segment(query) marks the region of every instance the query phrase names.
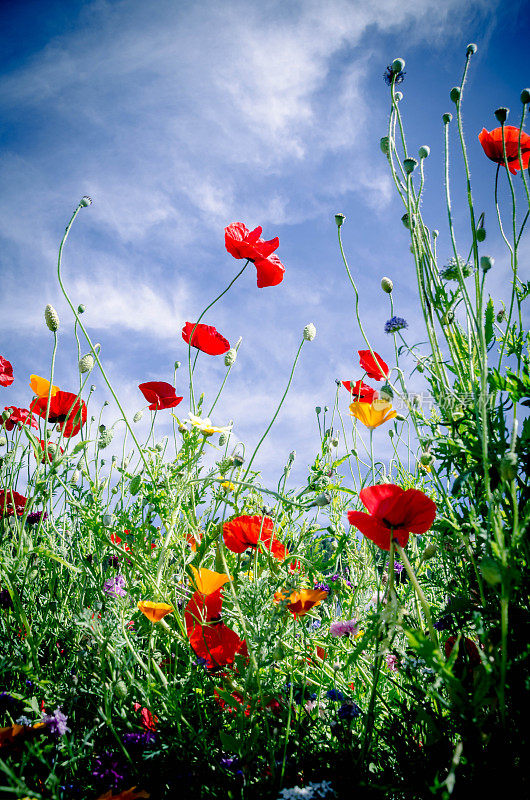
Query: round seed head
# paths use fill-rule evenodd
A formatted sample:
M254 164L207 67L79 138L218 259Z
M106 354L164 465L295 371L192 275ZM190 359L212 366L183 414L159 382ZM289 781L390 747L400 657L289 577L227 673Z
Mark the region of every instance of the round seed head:
M461 95L461 91L460 87L456 86L451 89L450 94L450 99L451 99L453 103L458 104L460 100Z
M303 334L303 338L308 341L312 341L316 335L316 328L313 323L309 323L304 327Z
M394 285L390 279L385 276L384 278L381 278L381 289L388 294L391 294L394 287Z
M426 145L424 145L419 148L419 155L420 159L424 159L428 157L430 154L430 147Z
M467 45L466 55L469 56L474 55L477 51L477 46L475 43L471 43Z
M396 58L392 63L392 71L395 73L399 73L403 71L405 67L405 60L401 58Z
M452 114L449 112L445 112L442 117L444 124L448 124L450 123L452 119Z
M81 374L87 373L91 372L94 366L94 356L90 353L83 356L79 361L79 370Z
M500 108L496 109L494 113L496 118L501 124L502 126L506 120L509 114L509 109L505 107L498 107Z
M45 310L44 315L46 324L50 331L55 332L59 329L59 319L58 315L56 311L51 304L47 304Z
M476 232L476 237L478 242L483 242L486 238L486 230L483 228L478 228Z
M522 104L526 104L530 103L530 89L528 88L524 88L521 93L520 97Z

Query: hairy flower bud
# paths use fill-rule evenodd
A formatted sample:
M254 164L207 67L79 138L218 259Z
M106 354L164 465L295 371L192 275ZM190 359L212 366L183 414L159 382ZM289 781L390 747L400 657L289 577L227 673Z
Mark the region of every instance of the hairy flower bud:
M445 124L449 124L453 118L451 113L447 112L445 113L444 113L442 118L444 123Z
M46 324L50 331L55 332L59 329L59 319L58 315L56 311L51 304L47 304L45 310L44 315Z
M469 56L474 55L477 51L477 45L474 43L469 43L466 50L466 55Z
M389 294L393 291L393 283L391 279L386 276L382 278L381 283L381 287L383 291Z
M400 102L403 98L403 96L402 92L399 91L395 93L395 98L396 102Z
M382 152L386 155L388 155L390 150L389 137L385 136L380 139L380 148Z
M456 86L451 89L450 94L450 99L457 105L460 100L461 95L461 91L460 87Z
M140 421L142 419L143 415L143 411L139 410L141 411L136 412L133 417L133 422L136 423Z
M506 120L509 114L509 109L505 107L498 107L500 108L496 109L494 113L496 118L501 124L502 126Z
M83 314L86 309L85 305L83 304L79 304L77 309L79 314Z
M418 152L420 159L424 159L430 156L430 147L426 145L424 145L420 147Z
M425 451L427 452L423 452L419 459L421 464L424 466L430 466L434 463L434 459L433 455L429 452Z
M387 382L381 388L379 395L379 400L385 402L391 402L394 396L393 391L391 387Z
M505 308L503 308L497 313L496 318L499 323L502 323L506 318L506 312Z
M79 372L82 374L91 372L94 367L94 356L90 353L83 356L79 361Z
M332 500L332 495L328 492L324 492L316 497L309 507L324 507L330 504Z
M221 447L225 445L228 439L227 435L224 433L223 433L219 435L218 445Z
M405 171L407 175L412 173L418 164L417 159L410 157L404 159L403 164Z
M82 207L87 207L91 205L92 204L92 200L88 195L87 197L86 195L82 197L79 205Z
M524 88L521 93L520 98L520 99L523 104L527 104L530 103L530 89L528 88Z
M72 474L70 481L72 484L76 484L79 479L80 475L79 469L78 471L77 468Z
M316 335L316 329L314 323L309 323L304 327L303 334L303 338L308 341L312 341Z
M392 63L392 71L395 73L399 73L403 71L405 67L405 60L401 58L396 58Z
M426 561L434 557L437 551L437 546L433 543L429 543L425 549L421 557L422 561Z
M235 348L231 348L225 353L224 360L225 366L230 367L235 363L237 356L237 352Z
M480 260L480 264L482 269L485 274L487 272L493 267L494 263L494 258L489 256L482 256Z
M415 225L415 220L413 219L411 225L411 221L408 213L405 213L401 218L401 220L406 229L414 229Z
M337 225L338 228L340 228L344 222L345 220L345 215L341 213L337 213L336 215L335 213L335 221Z
M486 230L483 228L478 228L476 232L476 237L478 242L483 242L486 238Z
M100 449L103 449L108 446L111 442L113 438L114 433L111 427L110 429L105 429L101 434L98 443Z

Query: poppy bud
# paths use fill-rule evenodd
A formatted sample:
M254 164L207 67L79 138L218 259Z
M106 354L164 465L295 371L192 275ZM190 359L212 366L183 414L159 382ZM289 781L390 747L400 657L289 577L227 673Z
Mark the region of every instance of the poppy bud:
M82 207L87 207L91 205L92 203L92 199L88 196L83 196L79 204Z
M111 442L113 438L114 433L112 429L105 429L101 434L98 443L99 449L103 449L108 446Z
M425 549L421 557L421 561L426 561L430 559L435 555L437 551L437 546L433 543L429 543Z
M224 433L222 433L219 437L218 443L221 447L225 445L227 441L228 436Z
M46 324L50 331L55 332L58 330L59 324L59 318L57 313L53 306L47 303L44 314Z
M303 338L308 341L312 341L316 335L316 329L314 323L309 323L304 327L303 334Z
M469 56L474 55L477 51L477 46L475 43L471 43L467 45L466 55Z
M102 522L105 527L111 527L113 524L115 520L113 515L111 514L104 514L102 517Z
M496 118L501 124L501 126L505 122L507 118L509 113L509 109L505 107L499 107L494 113Z
M313 502L310 504L309 508L317 506L318 507L324 507L330 504L332 500L332 495L328 492L324 492L316 497Z
M379 393L379 400L386 402L391 402L393 398L393 390L389 384L384 384L381 389Z
M461 96L461 91L460 87L453 87L450 92L450 99L457 105L459 101Z
M393 438L394 434L394 432L391 428L388 432L389 437L392 438Z
M79 478L80 474L79 470L75 470L72 474L70 481L72 484L76 484Z
M502 582L502 572L497 562L492 557L485 557L480 564L480 569L483 576L487 583L491 586L497 585Z
M90 389L90 393L93 393L96 389L96 385L91 385Z
M393 291L393 283L391 279L386 276L382 278L381 283L381 287L383 291L389 294Z
M443 320L442 320L444 324L452 324L454 320L454 312L450 311L444 315Z
M395 93L395 98L396 102L400 102L403 98L403 94L399 91Z
M395 418L398 421L405 421L406 417L398 413Z
M84 313L85 309L86 309L85 305L81 304L79 304L78 309L78 313L80 314Z
M415 222L413 218L412 222L412 226L410 220L409 215L410 214L406 213L401 217L401 220L404 226L408 229L414 229L415 225Z
M174 369L177 370L180 368L181 364L181 362L179 361L175 361L174 365Z
M530 89L526 88L522 90L520 97L522 104L526 104L530 103Z
M118 680L115 686L115 691L118 696L122 699L126 697L128 690L126 683L122 680Z
M451 122L452 118L452 114L448 112L444 113L442 118L445 125Z
M136 423L140 421L142 419L143 415L143 411L139 410L141 411L136 412L133 417L133 422Z
M392 63L392 71L397 74L403 71L405 67L405 60L401 58L396 58Z
M320 406L316 406L315 409L316 414L319 415L321 412L321 408Z
M331 442L332 446L336 448L338 447L340 442L339 438L336 437L331 440Z
M501 323L505 320L506 316L506 312L504 307L497 314L496 318L499 323Z
M227 351L224 357L224 360L225 366L229 367L233 365L235 363L237 356L237 352L235 348L231 348L231 349Z
M476 232L476 237L478 242L483 242L486 238L486 230L483 228L478 228Z
M232 458L232 462L234 466L242 466L244 462L244 458L242 455L238 454L234 454Z
M509 481L515 479L517 472L518 459L515 452L509 451L503 457L500 464L500 470L501 476L504 480Z
M335 213L335 220L338 228L340 228L342 225L345 219L345 215L341 213L337 213L336 215Z
M404 159L403 164L405 171L407 175L412 173L416 167L418 163L416 159L414 158L409 157Z
M89 353L82 357L79 361L79 372L82 374L91 372L94 366L94 359L93 355Z
M493 266L494 262L494 258L489 256L482 256L480 260L480 264L482 269L485 273L490 270Z
M428 157L430 154L430 147L426 145L420 147L418 152L420 159L424 159Z
M382 152L386 155L388 155L390 150L389 139L387 136L380 138L380 148Z
M433 239L436 239L439 235L439 231L436 229L435 228L432 232Z

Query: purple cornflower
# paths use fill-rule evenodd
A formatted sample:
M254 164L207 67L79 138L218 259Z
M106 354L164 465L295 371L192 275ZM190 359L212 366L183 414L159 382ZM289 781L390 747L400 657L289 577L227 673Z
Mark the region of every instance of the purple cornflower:
M146 731L141 733L137 732L132 732L124 734L122 737L124 744L134 747L142 748L154 744L156 740L156 735L151 731Z
M127 594L124 588L125 584L125 578L121 574L117 574L114 578L108 579L104 584L103 588L106 594L113 597L124 596Z
M361 709L352 701L347 701L339 708L338 715L339 719L351 720L360 716L361 714Z
M403 571L404 567L404 566L401 562L397 561L395 561L394 564L394 572L398 574L399 574Z
M70 730L67 726L67 717L61 710L59 706L51 715L44 715L42 721L47 726L51 733L59 735L65 735L66 732Z
M400 317L394 316L385 323L384 329L387 334L396 332L409 326L405 319Z
M396 84L403 82L406 72L402 70L401 72L395 73L392 68L392 65L388 65L383 75L383 79L388 86L391 86L393 82Z
M336 638L351 634L356 635L359 631L359 626L356 620L341 620L330 623L330 631L331 635Z
M103 754L95 757L96 765L92 772L93 777L99 780L111 789L119 789L126 776L126 772L122 763L115 756L111 750L106 750Z
M334 688L327 691L326 695L330 700L344 702L346 698L345 697L340 691Z
M315 582L314 586L314 590L318 590L323 591L330 592L330 588L329 585L322 582Z
M335 582L341 579L339 574L334 574L328 579L332 582Z
M44 511L36 511L28 514L26 519L26 523L30 526L38 524L41 519L46 520L49 515Z

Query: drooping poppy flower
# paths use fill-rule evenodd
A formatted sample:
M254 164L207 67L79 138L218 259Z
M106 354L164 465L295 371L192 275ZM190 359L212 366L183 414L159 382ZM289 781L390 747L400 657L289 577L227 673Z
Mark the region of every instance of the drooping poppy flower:
M529 166L530 156L530 136L515 126L504 126L504 137L506 153L506 158L510 173L514 174L521 169L525 169ZM503 142L502 127L498 127L489 133L484 127L478 137L480 142L487 157L494 162L505 166L503 148ZM519 158L519 136L520 134L521 156L521 161Z
M459 648L456 663L460 662L465 663L466 661L469 666L478 666L481 662L479 651L475 643L470 639L468 637L462 636L459 643ZM449 658L456 643L458 637L453 635L454 636L449 636L444 645L444 649L446 657Z
M57 445L52 442L48 442L47 455L48 461L51 462L54 460L55 455L57 451ZM37 460L41 462L45 460L45 453L46 445L44 440L40 440L41 453L35 452L35 456ZM64 453L64 449L60 446L59 448L61 455Z
M295 618L303 616L314 606L320 604L320 602L328 596L328 592L323 590L302 589L298 592L297 590L288 595L281 591L275 593L274 597L274 601L278 603L287 600L287 609L292 612Z
M174 387L170 384L166 382L159 382L154 381L142 383L138 387L146 399L150 403L149 410L159 410L176 407L183 399L183 397L177 397Z
M157 622L167 615L173 612L173 607L167 603L148 601L139 601L137 604L138 609L153 623Z
M248 547L256 548L261 541L265 549L271 552L273 556L279 560L284 560L288 553L285 547L273 534L273 521L268 517L242 515L223 524L223 536L226 547L233 552L242 554Z
M30 375L30 380L29 384L36 397L47 397L49 392L50 381L34 374ZM55 396L60 388L56 386L51 386L51 397Z
M279 237L266 241L261 238L262 228L260 226L250 232L242 222L237 222L225 227L225 244L227 251L237 259L248 259L254 262L257 272L257 287L262 288L277 285L283 280L285 270L281 262L274 252L279 246Z
M189 637L190 644L197 657L203 659L209 669L219 668L232 665L236 655L248 655L246 641L241 639L235 631L227 627L224 622L208 626L196 626Z
M218 355L223 354L230 349L230 343L217 331L215 327L200 323L196 324L191 322L186 322L182 330L182 337L185 342L207 354L212 355Z
M15 491L8 491L0 490L0 517L5 516L12 516L16 513L17 516L22 516L24 513L25 506L27 502L27 498Z
M20 426L24 424L28 424L34 428L38 428L38 426L29 410L24 408L10 407L5 407L5 412L10 412L8 417L3 424L7 431L11 431L16 425Z
M48 421L52 423L57 423L64 436L68 438L77 434L86 422L87 416L87 410L84 401L72 393L63 391L58 391L51 399L48 417ZM46 415L48 397L38 397L30 404L30 410L44 418Z
M197 569L192 565L190 564L193 575L193 583L199 593L206 595L211 594L221 588L223 585L231 580L228 575L204 568Z
M196 627L200 627L218 619L221 612L223 600L221 593L221 588L207 595L197 592L194 593L184 610L184 616L186 628L189 636Z
M2 356L0 356L0 386L6 387L11 385L14 381L12 364L6 359Z
M388 377L389 372L389 368L377 352L373 351L373 356L371 350L359 350L360 365L366 372L369 377L375 380L382 380Z
M349 407L350 414L364 424L368 429L372 430L397 416L397 412L392 407L391 403L375 399L373 403L363 402L354 402Z
M371 387L366 384L361 380L357 380L356 382L346 381L342 381L342 384L351 395L353 400L357 402L361 402L372 403L377 397L377 392Z
M396 538L401 547L406 547L410 533L422 534L429 530L436 516L436 504L420 490L412 489L404 490L397 485L385 483L363 489L358 495L369 513L358 511L348 511L348 519L350 524L356 527L369 539L382 549L388 551L390 548L391 538Z

